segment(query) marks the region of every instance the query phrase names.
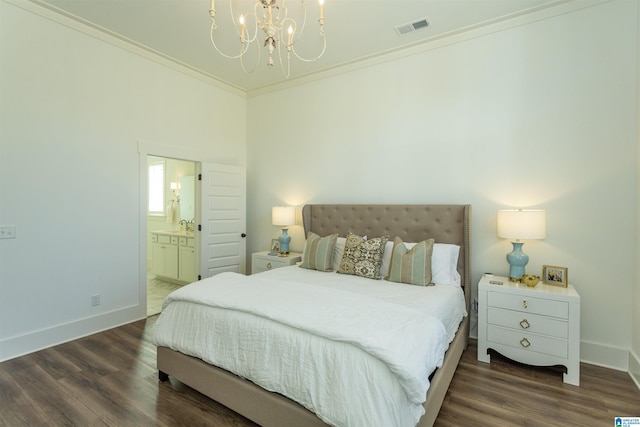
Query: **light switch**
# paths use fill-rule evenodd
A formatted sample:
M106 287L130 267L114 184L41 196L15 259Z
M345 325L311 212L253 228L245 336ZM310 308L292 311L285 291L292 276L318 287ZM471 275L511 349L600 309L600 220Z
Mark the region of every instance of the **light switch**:
M0 228L0 239L12 239L16 237L16 226L14 225L1 225Z

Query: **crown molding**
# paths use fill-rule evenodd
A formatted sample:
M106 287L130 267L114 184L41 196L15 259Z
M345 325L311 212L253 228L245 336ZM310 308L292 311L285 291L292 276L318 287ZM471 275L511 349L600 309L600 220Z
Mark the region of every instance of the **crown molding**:
M480 23L419 41L410 45L368 56L355 59L347 63L289 79L289 80L246 92L249 98L284 89L294 86L334 76L420 54L433 50L522 26L609 2L614 0L558 0L554 2L554 6L544 5L492 20Z
M246 98L247 94L246 90L207 73L178 60L93 23L39 0L0 0L6 3L42 17L101 41L135 54L216 87L242 97Z

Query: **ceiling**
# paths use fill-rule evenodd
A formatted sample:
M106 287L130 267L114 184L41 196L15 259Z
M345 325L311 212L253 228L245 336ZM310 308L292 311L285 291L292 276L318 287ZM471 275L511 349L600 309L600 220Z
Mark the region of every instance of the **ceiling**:
M327 46L325 55L317 61L309 63L292 60L291 79L331 69L410 47L447 35L558 5L570 0L325 0L324 11ZM216 79L248 92L283 82L285 78L278 66L268 68L265 64L267 56L264 52L254 72L248 75L242 70L239 60L226 59L217 53L210 43L209 0L31 0L66 15L175 60ZM321 49L317 26L318 8L316 0L306 0L309 18L301 41L300 52L307 57L314 57ZM222 29L230 24L229 0L216 0L217 18L219 25L216 41L225 53L232 54L239 50L238 36ZM429 27L400 36L393 27L417 21L427 17ZM234 8L238 13L251 10L254 0L234 0ZM299 0L290 0L287 4L291 16L298 8ZM245 60L249 67L256 62L254 57ZM277 66L279 60L273 56Z

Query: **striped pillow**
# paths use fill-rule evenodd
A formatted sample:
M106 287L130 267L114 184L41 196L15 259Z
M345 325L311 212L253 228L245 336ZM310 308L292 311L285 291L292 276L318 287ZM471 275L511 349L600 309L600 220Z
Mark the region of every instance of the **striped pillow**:
M389 270L389 275L386 279L390 281L415 285L426 286L431 285L431 265L434 239L428 239L417 244L408 250L403 242L399 237L395 237L390 267Z
M303 253L302 260L300 267L310 269L322 271L332 271L332 261L334 248L337 240L338 234L332 234L328 236L322 237L312 232L309 232Z

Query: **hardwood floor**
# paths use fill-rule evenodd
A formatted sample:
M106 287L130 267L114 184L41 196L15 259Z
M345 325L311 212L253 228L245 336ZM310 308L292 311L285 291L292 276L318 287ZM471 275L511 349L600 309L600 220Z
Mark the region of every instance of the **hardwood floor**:
M253 423L176 381L158 383L155 365L155 348L150 340L150 331L157 317L147 319L5 362L0 364L0 426L181 426L256 426ZM534 368L517 364L494 354L490 365L476 361L476 345L472 341L459 366L435 426L613 426L614 416L640 416L640 392L627 374L585 364L581 365L581 387L563 384L558 368Z

